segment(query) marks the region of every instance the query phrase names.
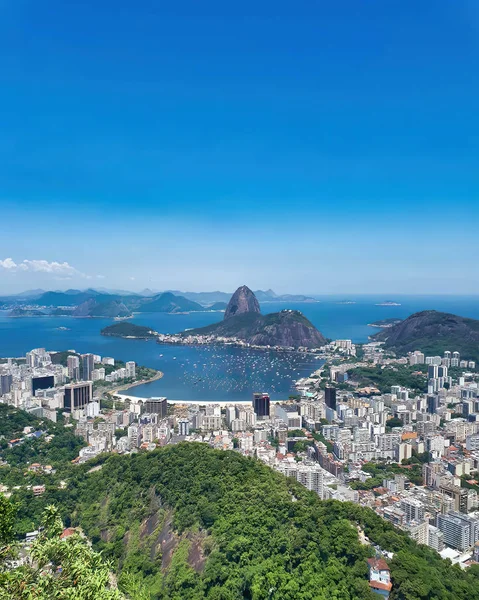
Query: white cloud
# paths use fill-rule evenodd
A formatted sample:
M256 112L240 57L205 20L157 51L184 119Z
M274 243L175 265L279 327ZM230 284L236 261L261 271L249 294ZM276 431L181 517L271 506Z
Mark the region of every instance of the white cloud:
M16 264L12 259L13 258L7 258L3 260L0 260L0 267L8 270L15 269L16 269L17 265Z
M135 277L131 277L129 278L131 281L135 281Z
M26 259L18 263L17 263L11 258L0 260L0 267L11 272L20 272L43 273L50 274L56 278L65 279L76 277L91 279L92 275L87 275L78 270L67 262L60 262L54 261L50 262L42 259L36 259L32 260Z

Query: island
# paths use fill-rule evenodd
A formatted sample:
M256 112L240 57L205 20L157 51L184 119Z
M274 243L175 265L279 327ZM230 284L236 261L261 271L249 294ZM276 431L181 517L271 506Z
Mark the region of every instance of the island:
M401 322L402 320L403 319L391 318L386 318L388 319L379 320L372 323L369 323L368 326L376 328L389 328Z
M122 321L124 322L115 323L106 327L101 330L101 335L106 336L119 337L131 339L153 339L157 337L158 333L148 327L135 324L131 322Z
M401 304L393 301L384 301L386 302L377 303L374 305L379 306L401 306Z

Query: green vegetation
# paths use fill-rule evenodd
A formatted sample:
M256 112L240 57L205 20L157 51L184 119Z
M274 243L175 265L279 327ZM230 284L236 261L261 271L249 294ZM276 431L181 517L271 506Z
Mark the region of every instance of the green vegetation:
M385 347L404 355L409 351L420 350L428 355L443 355L444 351L459 351L461 356L469 360L479 361L479 320L461 317L456 315L429 310L413 314L405 320L394 326L375 334L374 339L385 342Z
M109 567L97 552L91 549L86 539L76 532L63 540L60 536L63 530L63 524L55 507L47 506L42 517L42 531L30 548L31 562L14 569L5 569L5 559L16 556L12 545L15 515L15 506L0 495L0 579L0 600L50 600L54 598L60 598L76 600L120 600L125 597L112 585Z
M423 485L422 468L422 461L417 456L407 462L402 466L395 463L367 463L363 465L362 470L371 474L372 478L366 480L366 482L354 481L350 482L350 487L359 490L369 490L382 485L384 479L394 478L394 475L398 474L406 476L410 481L416 485Z
M393 584L391 600L470 600L478 597L479 569L473 566L465 572L443 560L431 549L421 546L368 509L349 503L321 502L315 494L257 461L245 458L233 452L216 451L203 444L183 443L151 452L122 457L117 455L103 456L73 470L66 489L57 494L56 501L67 524L81 525L97 550L102 550L105 559L110 559L117 572L120 589L127 593L133 577L134 585L148 587L151 599L280 600L345 600L374 598L368 586L366 560L372 553L371 547L359 544L356 526L360 525L372 542L396 554L390 564ZM48 489L44 495L21 504L21 512L38 524L51 493ZM365 469L382 477L398 469L410 476L412 470L393 465L365 465ZM102 469L91 472L94 465Z
M135 324L127 321L122 321L108 326L102 329L100 333L105 336L126 337L131 337L143 339L153 339L156 337L156 333L148 327Z
M397 385L408 388L417 393L424 393L427 389L427 365L421 365L408 366L400 365L392 365L383 367L378 365L373 367L358 367L348 371L350 379L358 382L360 386L375 386L383 393L389 393L392 385ZM421 372L420 376L415 373Z

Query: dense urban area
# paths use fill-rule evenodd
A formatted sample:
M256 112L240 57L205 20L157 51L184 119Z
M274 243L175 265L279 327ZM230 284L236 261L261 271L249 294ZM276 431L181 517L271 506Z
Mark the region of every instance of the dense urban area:
M370 509L418 543L429 547L464 570L479 562L479 476L479 401L478 378L475 361L465 360L453 349L440 356L426 356L419 350L399 358L385 349L380 341L357 346L349 340L335 340L318 349L301 349L317 355L319 368L308 377L297 381L288 400L272 402L267 391L258 391L242 403L203 404L194 402L178 404L163 397L137 398L123 391L136 382L162 376L154 370L92 354L79 355L73 350L53 353L37 347L23 357L3 359L0 365L0 431L1 441L0 492L22 507L15 531L22 541L20 556L11 565L17 567L28 560L30 546L37 537L45 498L60 501L62 492L74 483L84 463L92 464L89 473L101 468L105 453L124 454L149 453L159 447L194 442L252 457L316 493L321 500L348 501ZM388 562L395 554L373 542L358 525L360 540L374 550L368 565L369 588L387 598L393 587ZM76 529L65 529L65 537Z

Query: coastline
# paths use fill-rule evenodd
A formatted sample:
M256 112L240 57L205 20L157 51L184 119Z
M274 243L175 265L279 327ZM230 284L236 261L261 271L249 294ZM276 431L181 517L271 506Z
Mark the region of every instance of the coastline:
M126 391L134 387L145 384L161 379L165 374L161 371L157 371L156 375L150 379L144 380L140 380L136 382L120 386L111 390L105 390L105 393L113 394L114 395L118 395L118 392L122 391Z

